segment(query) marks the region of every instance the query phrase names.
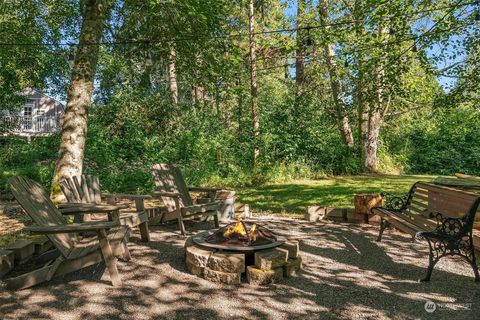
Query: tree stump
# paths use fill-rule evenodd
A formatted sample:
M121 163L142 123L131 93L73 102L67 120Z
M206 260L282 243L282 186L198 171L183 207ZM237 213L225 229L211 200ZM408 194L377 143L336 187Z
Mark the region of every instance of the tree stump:
M370 209L376 206L383 206L383 200L381 194L368 194L365 193L361 194L355 194L354 201L355 208L356 214L363 215L365 224L369 222Z

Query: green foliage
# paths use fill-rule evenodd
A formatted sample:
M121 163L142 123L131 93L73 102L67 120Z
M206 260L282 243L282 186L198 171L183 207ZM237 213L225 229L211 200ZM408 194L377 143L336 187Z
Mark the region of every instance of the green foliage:
M480 175L480 148L478 142L480 138L480 113L478 108L470 105L464 105L456 108L438 108L431 111L420 112L412 116L403 116L398 123L399 125L386 133L390 152L397 155L405 165L405 169L409 172L420 173L433 173L450 175L456 172L462 172L474 175Z
M0 141L0 166L2 169L0 172L0 194L8 194L8 188L7 181L11 176L24 175L36 180L47 188L49 188L56 158L58 150L59 140L58 134L47 138L34 138L30 144L23 138L14 138L16 137L2 138Z
M479 141L478 82L479 44L478 27L465 28L470 14L445 14L451 12L461 13L464 8L433 10L441 4L450 5L453 1L421 3L399 0L382 3L345 1L329 3L330 20L337 26L292 32L261 33L270 30L319 24L318 2L305 1L305 10L297 22L286 17L284 1L256 1L256 35L258 78L258 107L260 115L260 156L258 168L252 173L252 140L246 2L213 0L154 1L116 1L102 41L113 41L115 45L102 45L93 106L90 110L84 171L99 175L105 191L149 192L153 187L149 171L151 164L162 162L174 163L182 167L190 184L243 186L337 175L355 175L361 172L358 108L360 95L366 107L374 107L380 89L385 113L380 134L378 169L384 173L427 173L452 174L455 170L478 175L480 171ZM0 42L46 42L65 41L77 38L80 10L77 0L11 2L0 3ZM28 85L64 92L64 79L68 73L67 56L74 49L67 46L1 46L0 54L0 104L18 106L21 101L12 94ZM48 186L57 152L59 136L34 139L31 145L20 139L6 138L0 142L1 192L5 189L8 176L26 174ZM353 153L346 148L338 127L338 115L334 112L329 75L322 50L326 40L335 48L337 66L357 148ZM448 95L441 89L435 64L440 58L427 56L427 48L432 43L455 44L448 54L461 56L465 50L466 62L448 70L452 76L462 76ZM292 63L297 47L297 35L308 34L314 42L306 51L305 78L301 90L297 91ZM177 105L170 102L167 68L174 60L179 94ZM436 22L444 23L416 40L417 50L412 50L413 36L424 32ZM205 99L196 99L193 88L203 88ZM458 41L463 41L465 49L460 49ZM424 14L412 14L425 9Z

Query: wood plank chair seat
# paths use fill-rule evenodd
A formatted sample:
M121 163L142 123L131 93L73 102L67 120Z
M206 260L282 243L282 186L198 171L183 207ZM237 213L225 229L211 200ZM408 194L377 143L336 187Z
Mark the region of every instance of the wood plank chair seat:
M117 270L115 256L122 256L127 260L131 259L126 244L129 234L129 227L119 226L117 222L97 222L68 224L60 211L53 203L40 185L31 179L24 177L12 177L8 182L13 195L17 201L36 225L24 228L30 233L46 235L53 244L59 255L42 267L26 274L5 280L8 288L13 289L24 289L49 280L53 277L69 273L99 262L105 261L113 285L118 286L122 284ZM96 236L87 238L81 237L78 233L92 231L96 232Z
M142 241L148 242L150 239L148 224L148 214L145 209L144 204L144 199L151 199L150 195L113 194L101 194L100 185L98 177L91 175L83 175L65 178L60 182L60 186L68 202L59 206L63 209L70 207L75 207L82 204L89 205L98 205L106 203L109 204L120 205L121 209L117 215L109 218L119 221L120 225L124 225L133 228L138 227L140 231ZM81 222L84 221L101 221L107 219L104 213L96 213L89 215L80 215L75 217L75 221ZM130 202L135 202L135 209L131 210ZM128 204L124 203L127 200Z
M184 220L189 220L197 218L205 218L213 215L215 227L219 228L219 223L218 216L221 203L215 200L216 192L221 189L215 188L188 188L180 169L175 166L166 164L155 164L151 170L155 185L157 190L151 194L157 198L161 198L166 207L167 212L162 215L162 222L172 220L178 220L180 231L184 236L186 232L184 224ZM209 194L210 202L202 204L194 204L189 191L200 192L205 192Z
M426 277L422 281L429 281L435 265L442 258L448 255L458 255L465 259L472 267L476 281L480 281L480 276L476 262L475 251L475 242L480 240L478 233L474 228L479 227L480 215L476 214L479 209L480 201L480 194L465 191L423 182L417 182L411 187L405 202L398 199L392 200L393 205L387 203L387 207L375 207L370 210L381 217L380 229L377 241L381 241L383 233L387 226L392 225L399 229L412 235L412 240L427 240L429 247L429 264Z

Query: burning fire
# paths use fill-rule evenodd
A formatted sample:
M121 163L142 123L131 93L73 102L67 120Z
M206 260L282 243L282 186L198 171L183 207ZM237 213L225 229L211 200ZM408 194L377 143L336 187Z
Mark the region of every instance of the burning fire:
M249 231L249 236L251 240L252 238L252 241L256 241L256 237L257 235L255 231L257 226L256 224L253 224Z
M247 232L242 222L239 219L233 227L229 227L224 233L224 237L228 237L232 235L238 235L242 237L243 237L247 236ZM257 237L256 231L257 225L253 224L248 233L249 238L254 241L256 240L256 235Z
M227 237L228 237L232 234L238 234L241 236L246 236L246 231L241 221L240 220L238 220L234 227L230 227L224 232L224 236Z

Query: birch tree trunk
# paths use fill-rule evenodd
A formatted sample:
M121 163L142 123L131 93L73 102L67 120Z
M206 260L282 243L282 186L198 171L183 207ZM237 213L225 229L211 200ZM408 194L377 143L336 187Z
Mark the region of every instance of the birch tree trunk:
M205 99L205 95L204 88L202 85L197 84L193 86L193 91L192 91L194 99L194 103L197 104L199 104L204 103Z
M171 43L169 47L168 63L167 70L168 81L169 83L170 97L171 103L177 105L178 103L178 87L177 83L176 64L176 51L175 47L173 43Z
M336 60L334 49L329 39L324 39L324 55L329 75L331 91L340 130L344 141L347 147L352 151L354 147L354 140L347 112L346 104L344 99L341 81ZM329 23L328 10L328 4L326 0L319 0L319 11L320 21L323 26Z
M199 68L195 74L197 79L193 80L196 81L192 87L192 93L194 106L198 104L204 104L205 102L205 89L202 83L201 84L200 75L201 73L199 69L202 68L204 62L203 58L199 53L196 58L196 64Z
M88 110L91 105L91 101L94 84L94 78L96 71L98 59L99 47L98 42L101 42L104 20L110 5L110 0L89 0L84 2L83 20L80 35L79 44L75 56L71 76L71 80L67 95L67 102L61 134L60 148L52 182L51 196L54 201L58 202L62 200L62 194L58 183L65 177L82 174L83 166L85 143L87 131L87 122Z
M362 145L362 161L365 170L371 172L377 172L377 155L380 131L382 123L385 105L384 100L384 82L385 72L384 65L379 61L384 61L387 57L378 58L377 66L374 71L373 78L374 79L372 88L373 92L373 101L368 106L368 112L363 112L361 116L363 124L361 127ZM378 32L379 39L384 43L387 41L387 28L385 24L380 24Z
M257 84L256 51L254 35L255 24L254 15L254 1L250 0L249 5L249 44L250 64L251 96L251 112L252 120L253 142L254 147L253 150L253 163L254 167L256 167L258 159L260 152L258 144L259 144L258 137L259 139L259 116L257 108Z

